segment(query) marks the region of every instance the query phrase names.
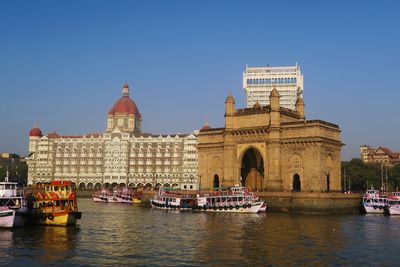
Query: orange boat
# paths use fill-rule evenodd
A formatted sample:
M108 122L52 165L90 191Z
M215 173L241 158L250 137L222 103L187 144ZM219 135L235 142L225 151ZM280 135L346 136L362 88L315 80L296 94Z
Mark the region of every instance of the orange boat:
M62 226L71 225L75 225L78 219L80 219L82 214L78 210L76 195L76 188L74 183L70 181L53 180L49 183L45 183L40 185L36 185L33 189L34 202L32 211L35 223L46 225L57 225Z

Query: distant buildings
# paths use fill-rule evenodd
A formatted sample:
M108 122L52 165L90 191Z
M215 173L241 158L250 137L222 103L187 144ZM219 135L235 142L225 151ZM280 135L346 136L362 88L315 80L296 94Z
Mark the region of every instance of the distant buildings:
M383 164L387 166L393 166L399 163L400 163L400 153L396 152L392 152L389 148L384 147L380 147L376 149L373 148L367 145L364 145L360 146L360 154L361 158L364 163L379 163Z
M0 153L0 179L4 178L7 174L7 171L10 179L10 181L16 181L21 183L25 183L26 181L27 175L26 170L27 170L25 158L21 158L19 155L11 153Z
M74 181L81 188L91 189L106 186L157 187L172 187L184 189L197 189L198 180L197 169L197 138L195 133L189 134L157 135L142 133L141 128L142 117L135 103L129 96L129 87L126 83L123 88L123 94L108 113L107 128L106 133L68 136L55 133L43 134L39 128L32 128L29 134L29 148L30 156L28 162L29 167L28 178L29 184L48 181L54 179L66 179Z
M257 102L262 106L270 105L270 101L269 97L273 89L276 88L280 96L280 105L285 108L295 110L295 105L299 95L302 97L303 89L303 76L301 73L300 66L296 65L297 66L279 67L246 67L246 68L243 74L243 87L246 92L247 106L249 108L253 107Z

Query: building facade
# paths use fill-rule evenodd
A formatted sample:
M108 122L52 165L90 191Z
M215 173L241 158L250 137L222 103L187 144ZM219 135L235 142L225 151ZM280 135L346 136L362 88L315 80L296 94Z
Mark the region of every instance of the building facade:
M387 166L393 166L400 163L400 153L396 152L392 152L389 148L384 147L380 147L376 149L370 146L366 145L362 145L361 147L360 145L360 156L363 162L366 163L376 163L383 164Z
M124 186L153 188L162 186L193 190L198 188L197 155L197 139L196 132L189 134L157 135L142 133L141 128L142 117L135 103L129 96L129 87L126 83L123 88L123 95L114 105L108 114L106 132L101 134L89 134L73 136L60 135L56 133L43 134L39 128L33 128L30 132L29 143L28 180L29 184L48 181L54 179L66 179L74 181L81 188L91 189L106 186Z
M225 127L219 128L212 128L207 125L201 129L198 135L199 173L200 185L202 189L218 188L236 185L241 185L254 190L281 191L299 191L316 192L341 191L341 151L340 130L337 125L319 120L306 120L304 112L304 102L300 95L293 110L281 107L278 89L273 89L270 96L271 104L267 106L262 106L257 102L252 108L235 109L235 100L230 94L225 100Z
M302 97L303 89L303 76L299 67L296 63L296 66L280 67L246 67L246 68L243 74L243 87L246 93L247 105L248 109L252 107L258 102L262 106L270 105L270 101L269 97L273 89L276 88L280 96L280 105L285 108L295 110L295 106L298 96Z

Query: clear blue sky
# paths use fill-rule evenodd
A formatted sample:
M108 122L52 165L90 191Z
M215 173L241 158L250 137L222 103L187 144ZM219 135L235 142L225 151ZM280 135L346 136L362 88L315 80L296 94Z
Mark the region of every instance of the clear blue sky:
M307 119L320 119L341 125L344 146L341 159L347 160L358 156L360 144L381 145L400 151L399 101L400 97L400 1L153 1L39 1L18 1L0 1L0 151L27 155L28 133L35 121L45 134L54 130L61 134L78 134L105 131L107 112L121 95L122 85L127 81L133 89L131 94L143 117L143 131L154 133L188 133L201 127L207 116L211 127L223 127L225 97L231 91L235 98L237 108L245 106L245 94L242 88L242 73L246 64L250 66L263 66L269 64L273 66L300 64L304 75L304 95Z

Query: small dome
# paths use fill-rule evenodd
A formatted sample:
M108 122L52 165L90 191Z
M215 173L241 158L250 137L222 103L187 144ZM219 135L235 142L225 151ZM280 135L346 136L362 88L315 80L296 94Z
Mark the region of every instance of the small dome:
M256 108L260 108L261 106L261 104L257 101L254 105L253 107Z
M270 95L270 97L279 97L280 96L278 90L274 87Z
M35 127L31 129L29 133L29 136L32 137L40 137L42 136L42 132L39 128Z
M296 101L296 105L304 105L304 101L302 97L300 96L299 96Z
M202 130L208 130L212 128L208 125L204 125L201 129Z
M207 130L211 129L211 128L208 123L208 122L207 118L204 125L201 129L202 130Z
M232 102L230 103L235 102L234 97L230 94L229 94L226 99L225 103Z

